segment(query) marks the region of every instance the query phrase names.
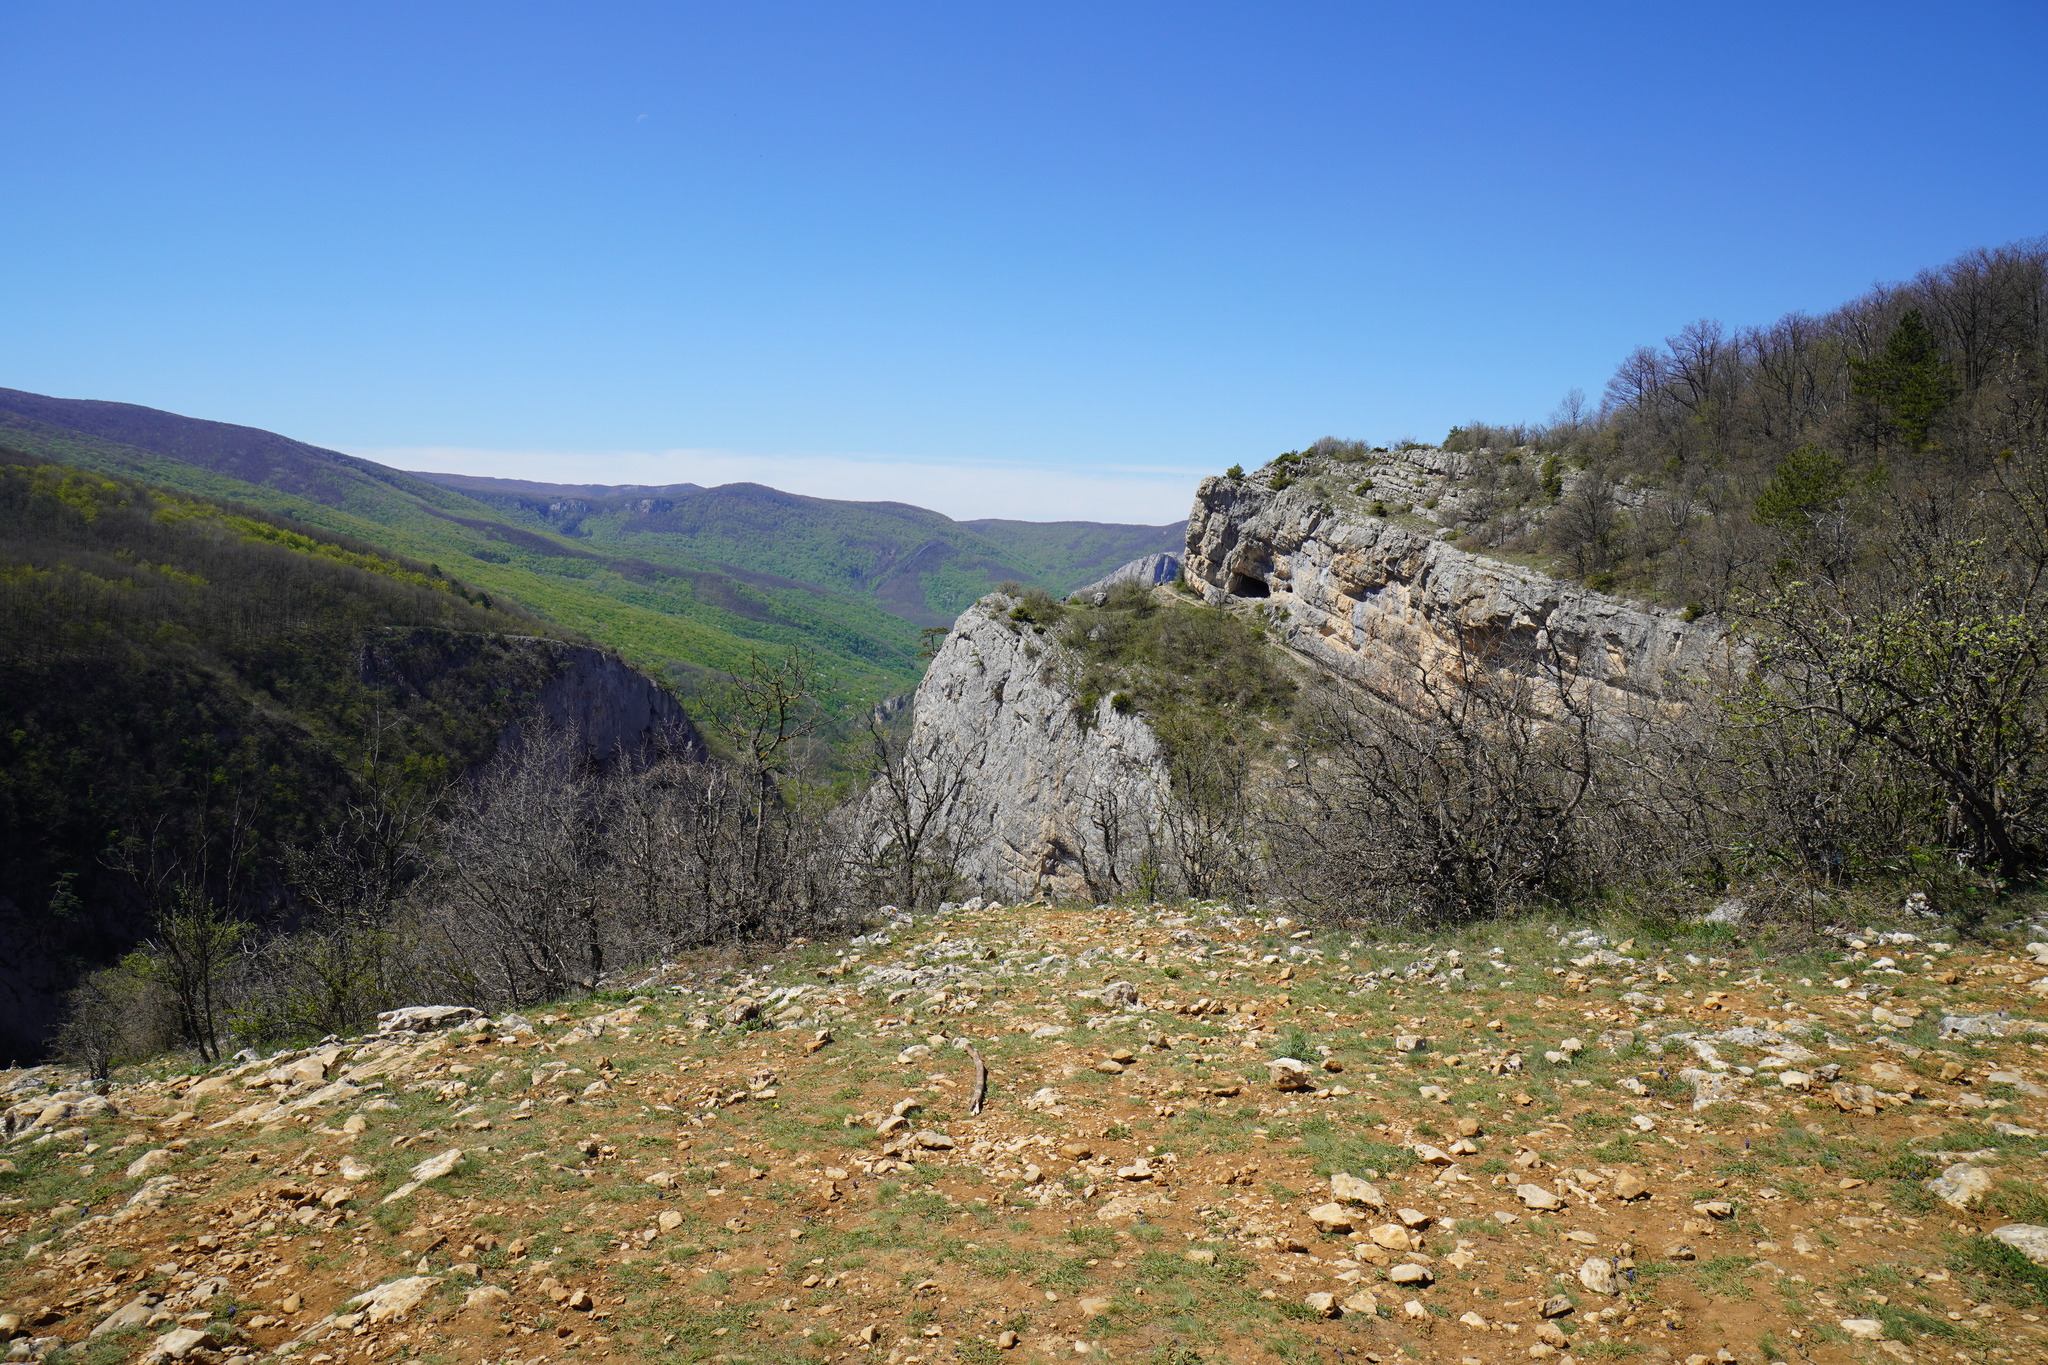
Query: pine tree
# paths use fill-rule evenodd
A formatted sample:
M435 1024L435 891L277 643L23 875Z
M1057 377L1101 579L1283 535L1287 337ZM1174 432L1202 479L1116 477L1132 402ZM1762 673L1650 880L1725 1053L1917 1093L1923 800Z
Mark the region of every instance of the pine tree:
M1752 516L1760 524L1788 532L1805 532L1814 517L1839 500L1849 490L1852 481L1849 467L1841 458L1811 443L1790 451L1756 499Z
M1876 404L1892 427L1914 451L1928 448L1930 426L1934 418L1953 401L1960 389L1953 368L1942 359L1938 342L1918 308L1909 310L1897 323L1879 356L1868 360L1852 360L1851 392Z

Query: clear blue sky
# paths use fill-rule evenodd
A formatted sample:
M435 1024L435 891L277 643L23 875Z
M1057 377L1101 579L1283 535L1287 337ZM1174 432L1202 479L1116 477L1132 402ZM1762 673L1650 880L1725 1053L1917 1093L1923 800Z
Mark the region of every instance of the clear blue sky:
M153 3L17 0L0 8L0 137L8 188L1 217L0 386L130 401L256 425L401 464L580 481L757 480L838 496L896 496L957 514L1167 520L1183 515L1194 476L1332 434L1437 437L1454 421L1543 418L1573 386L1596 396L1621 355L1704 315L1739 324L1831 304L1969 248L2048 232L2048 5L2016 4L1033 4Z

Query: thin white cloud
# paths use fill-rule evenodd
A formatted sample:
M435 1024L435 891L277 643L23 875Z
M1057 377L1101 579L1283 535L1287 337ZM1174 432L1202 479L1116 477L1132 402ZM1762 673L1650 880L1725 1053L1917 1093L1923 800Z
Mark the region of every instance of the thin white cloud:
M1186 517L1203 470L1153 466L1103 467L1086 471L965 462L946 463L835 454L757 455L717 450L539 452L453 447L353 448L352 454L402 469L569 484L760 483L791 492L832 499L903 502L935 510L961 520L994 517L1039 521L1068 520L1154 524L1174 523Z

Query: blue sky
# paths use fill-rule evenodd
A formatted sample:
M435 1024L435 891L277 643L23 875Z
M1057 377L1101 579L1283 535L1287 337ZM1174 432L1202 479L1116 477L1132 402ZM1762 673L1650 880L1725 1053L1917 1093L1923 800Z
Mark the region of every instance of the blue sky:
M1164 521L1183 516L1196 477L1328 434L1433 438L1461 419L1541 419L1574 386L1595 396L1622 355L1705 315L1740 324L1831 304L1969 249L2048 232L2048 5L980 4L130 4L18 0L0 8L0 136L10 188L0 219L0 386L141 403L259 426L403 465L581 482L759 481L831 496L901 498L959 515Z

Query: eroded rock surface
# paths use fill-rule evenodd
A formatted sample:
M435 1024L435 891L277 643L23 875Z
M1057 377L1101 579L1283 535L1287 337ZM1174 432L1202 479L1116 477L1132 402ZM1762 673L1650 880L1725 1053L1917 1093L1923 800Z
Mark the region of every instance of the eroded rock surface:
M1209 478L1201 484L1189 522L1185 573L1217 603L1264 601L1287 644L1320 667L1383 692L1398 692L1414 670L1441 670L1464 642L1467 646L1554 649L1597 698L1611 705L1674 695L1686 682L1722 666L1727 648L1725 632L1672 611L1633 603L1502 561L1460 551L1433 535L1381 517L1339 515L1304 487L1273 491L1256 476L1249 479Z

